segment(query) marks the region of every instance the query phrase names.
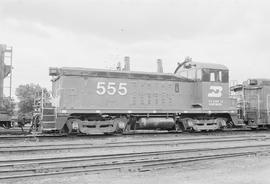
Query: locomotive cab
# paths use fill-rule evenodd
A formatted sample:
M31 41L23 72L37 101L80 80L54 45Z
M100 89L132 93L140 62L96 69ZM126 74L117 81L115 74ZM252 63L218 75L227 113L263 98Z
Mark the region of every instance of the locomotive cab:
M198 108L206 110L210 110L214 108L215 110L219 110L228 109L228 106L230 106L229 93L228 94L229 88L229 73L228 68L222 65L216 64L203 63L193 62L189 61L186 59L185 63L180 67L176 70L175 74L179 76L194 80L194 89L192 94L194 98L192 105L191 103L192 108Z
M175 72L176 75L190 79L194 80L192 89L190 92L191 99L190 110L186 113L180 115L183 117L183 123L186 128L190 128L198 131L203 130L211 130L222 129L229 124L233 125L237 123L237 119L236 110L233 106L232 101L229 96L229 72L228 68L223 65L218 64L193 62L192 63L191 58L187 58L183 63L179 65Z

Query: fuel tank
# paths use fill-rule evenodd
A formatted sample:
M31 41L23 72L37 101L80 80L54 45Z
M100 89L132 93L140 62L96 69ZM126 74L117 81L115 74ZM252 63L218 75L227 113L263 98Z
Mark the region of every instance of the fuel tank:
M139 129L144 130L151 130L155 129L162 130L173 130L175 127L175 122L173 118L140 118L136 123L136 129L139 130Z

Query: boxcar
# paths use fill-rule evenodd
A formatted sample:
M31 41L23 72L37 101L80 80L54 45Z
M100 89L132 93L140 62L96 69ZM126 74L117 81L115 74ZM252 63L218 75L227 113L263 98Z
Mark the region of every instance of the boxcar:
M42 126L44 130L51 129L68 132L77 132L89 134L104 133L111 133L119 131L128 131L142 129L151 129L181 131L193 130L197 131L222 129L228 125L237 125L238 121L236 119L237 115L229 97L229 83L228 85L229 73L226 66L214 64L198 63L186 61L178 66L174 73L168 74L109 70L76 68L50 68L50 74L53 78L52 80L54 105L55 109L55 117L49 121L42 120Z
M238 97L238 111L239 119L243 119L246 125L252 128L267 127L269 127L270 117L270 80L268 79L251 79L244 82L240 85L238 85L234 86L230 89L235 92Z

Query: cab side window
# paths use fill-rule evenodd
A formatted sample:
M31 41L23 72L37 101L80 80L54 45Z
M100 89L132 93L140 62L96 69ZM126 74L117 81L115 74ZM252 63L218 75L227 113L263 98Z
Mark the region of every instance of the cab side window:
M188 78L189 79L201 81L208 82L217 82L228 83L229 79L229 72L228 70L214 69L202 68L204 69L195 69L183 70L177 73L179 75L182 77Z
M203 69L202 72L202 81L209 82L210 80L210 73L209 69Z
M202 70L200 69L199 68L196 72L196 79L200 81L202 80Z
M188 78L188 71L181 71L180 74L180 76L187 78Z
M194 69L192 69L188 71L188 78L194 80L195 80L196 76L196 70Z
M202 76L202 80L206 82L218 82L227 83L229 79L229 78L228 74L229 75L227 70L223 70L211 69L203 69L202 72L203 70L202 74L203 72Z
M210 74L210 82L215 82L216 81L215 74L216 73L212 72Z
M219 82L223 82L222 77L222 71L219 71L218 74L218 80Z
M229 82L229 71L227 70L228 71L225 70L223 71L222 72L222 82L227 83Z

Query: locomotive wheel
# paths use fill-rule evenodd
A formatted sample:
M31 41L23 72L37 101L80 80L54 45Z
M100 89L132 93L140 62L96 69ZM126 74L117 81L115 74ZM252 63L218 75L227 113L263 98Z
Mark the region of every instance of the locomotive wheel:
M226 124L226 128L233 128L234 127L234 123L231 121L227 121Z
M194 121L193 120L192 118L185 118L180 121L183 123L181 123L183 127L183 131L194 132L194 129L191 127L189 127L190 122Z
M126 126L125 124L124 132L129 132L136 129L136 119L129 119L131 120L127 121Z
M226 120L222 118L218 118L214 121L219 125L221 131L222 130L226 127Z
M61 131L62 132L68 134L70 134L72 131L72 124L73 120L72 119L68 119L70 120L67 120Z
M125 130L127 126L128 120L127 118L116 118L115 120L114 118L114 122L116 125L116 132L114 133L123 133Z
M182 122L176 122L175 127L175 131L180 133L181 132L185 131L185 130L184 126Z

